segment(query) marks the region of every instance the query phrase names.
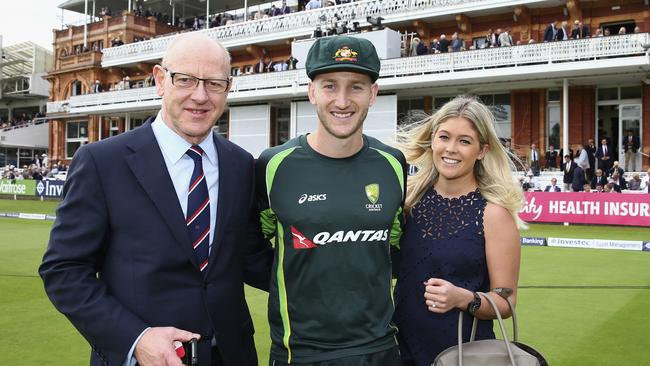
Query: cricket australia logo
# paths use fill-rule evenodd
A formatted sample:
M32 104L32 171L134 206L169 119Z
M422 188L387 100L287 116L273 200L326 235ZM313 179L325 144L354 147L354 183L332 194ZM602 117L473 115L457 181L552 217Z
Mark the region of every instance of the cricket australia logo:
M346 61L357 62L357 60L358 52L355 51L351 49L347 46L343 46L343 47L337 50L334 56L335 61Z
M370 211L381 211L383 204L377 203L379 199L380 193L380 189L379 184L375 183L365 185L365 192L368 199L371 203L364 206Z

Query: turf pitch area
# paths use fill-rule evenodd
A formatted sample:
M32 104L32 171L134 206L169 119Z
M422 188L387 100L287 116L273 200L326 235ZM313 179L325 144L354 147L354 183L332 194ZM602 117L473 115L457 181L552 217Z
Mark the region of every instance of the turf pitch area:
M650 333L650 253L607 250L536 247L523 247L518 306L520 340L532 345L543 353L551 365L650 365L647 337ZM0 218L0 328L3 332L0 348L0 365L87 365L90 347L62 315L57 312L46 297L37 271L48 237L52 222ZM545 225L531 225L530 230L521 235L639 240L650 241L650 228L634 228ZM266 318L266 293L247 287L247 296L255 324L260 365L268 365L269 333ZM53 213L56 202L12 201L0 200L0 212L20 212Z

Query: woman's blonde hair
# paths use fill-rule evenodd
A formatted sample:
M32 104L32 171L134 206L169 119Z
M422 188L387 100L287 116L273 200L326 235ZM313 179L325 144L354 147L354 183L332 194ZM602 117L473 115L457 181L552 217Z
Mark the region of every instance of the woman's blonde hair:
M504 147L497 136L494 125L494 117L488 108L473 96L458 96L447 103L431 116L419 122L406 126L398 132L398 146L404 154L408 163L417 167L417 172L408 178L405 211L408 212L435 183L438 177L438 172L434 166L431 145L432 137L438 130L441 124L451 118L460 117L464 118L472 124L478 135L480 148L489 145L489 150L482 160L477 160L474 167L474 174L477 180L480 193L487 201L505 208L510 212L518 227L525 228L525 223L519 218L518 214L524 202L522 189L515 181L512 174L516 169L514 161L520 160Z

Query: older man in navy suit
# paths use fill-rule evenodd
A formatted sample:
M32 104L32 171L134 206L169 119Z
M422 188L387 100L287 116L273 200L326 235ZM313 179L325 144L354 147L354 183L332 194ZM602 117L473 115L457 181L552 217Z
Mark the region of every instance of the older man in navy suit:
M244 296L243 282L268 290L273 253L269 244L262 238L254 200L254 162L250 154L211 131L224 109L230 85L230 59L225 47L201 33L189 33L178 37L171 42L161 64L154 67L157 92L162 98L162 110L142 126L119 136L81 147L75 154L40 271L48 295L57 309L64 314L92 346L90 365L183 365L174 350L174 343L198 338L199 365L258 365L253 338L253 326Z

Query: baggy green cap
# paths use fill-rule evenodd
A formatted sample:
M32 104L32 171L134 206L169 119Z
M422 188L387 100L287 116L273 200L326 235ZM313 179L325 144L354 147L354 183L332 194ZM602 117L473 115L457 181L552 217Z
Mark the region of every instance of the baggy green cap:
M362 73L369 75L373 83L378 79L381 64L375 48L370 41L366 39L346 36L331 36L333 37L320 38L313 44L308 53L305 66L308 77L313 80L317 74L340 71L346 71Z

